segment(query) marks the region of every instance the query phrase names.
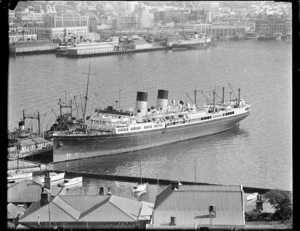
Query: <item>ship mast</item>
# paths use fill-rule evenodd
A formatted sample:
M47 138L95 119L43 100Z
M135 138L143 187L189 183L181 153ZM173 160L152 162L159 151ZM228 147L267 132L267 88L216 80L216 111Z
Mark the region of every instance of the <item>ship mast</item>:
M88 91L89 84L90 70L90 65L89 63L89 67L88 78L86 91L85 102L84 108L83 119L83 125L85 128L86 118L86 109L87 105Z
M238 101L237 105L239 108L240 104L240 87L238 90Z
M222 104L226 103L225 102L224 91L224 87L222 87Z
M213 112L215 112L215 94L216 94L214 89L213 92Z

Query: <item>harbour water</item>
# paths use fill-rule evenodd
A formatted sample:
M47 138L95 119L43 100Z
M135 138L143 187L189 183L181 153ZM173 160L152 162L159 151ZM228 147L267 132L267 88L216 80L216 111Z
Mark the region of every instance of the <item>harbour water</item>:
M125 109L135 108L136 91L148 91L148 105L156 105L157 89L169 90L169 102L173 99L189 102L186 92L192 100L194 89L198 90L197 103L201 105L206 102L206 98L200 93L200 89L212 99L211 93L214 88L221 97L222 86L225 86L225 98L229 100L229 81L237 96L237 89L241 87L241 96L252 105L251 115L241 122L239 126L227 132L136 152L80 160L54 164L55 168L81 171L79 170L119 175L148 177L221 184L240 184L249 187L276 188L286 190L292 190L292 44L281 41L246 41L217 42L217 46L204 50L190 50L177 52L163 51L116 56L96 57L80 59L57 58L54 54L13 57L9 59L9 88L8 129L12 131L22 117L22 110L29 114L40 110L43 128L49 128L55 117L52 108L59 115L58 98L70 100L75 94L78 104L85 93L88 67L91 62L91 68L88 113L92 111L92 107L105 107L109 105L116 105L116 100L120 101L121 107ZM87 191L97 193L99 189L99 180L89 179L83 183ZM29 119L25 122L36 129L36 122Z

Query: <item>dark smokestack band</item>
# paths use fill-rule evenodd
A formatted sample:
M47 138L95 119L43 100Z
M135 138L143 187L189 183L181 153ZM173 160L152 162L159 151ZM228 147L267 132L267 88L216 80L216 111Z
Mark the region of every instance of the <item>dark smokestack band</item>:
M158 97L156 98L161 99L168 99L168 91L166 90L158 90Z
M144 92L137 92L137 97L136 101L145 101L146 102L148 98L148 93Z

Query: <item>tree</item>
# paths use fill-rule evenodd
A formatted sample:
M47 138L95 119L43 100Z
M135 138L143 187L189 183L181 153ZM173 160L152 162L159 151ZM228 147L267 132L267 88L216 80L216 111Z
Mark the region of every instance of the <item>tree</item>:
M276 220L288 221L289 220L292 218L292 212L291 193L289 192L277 190L269 190L265 195L266 199L267 197L269 202L275 209L275 213L273 214L273 218Z

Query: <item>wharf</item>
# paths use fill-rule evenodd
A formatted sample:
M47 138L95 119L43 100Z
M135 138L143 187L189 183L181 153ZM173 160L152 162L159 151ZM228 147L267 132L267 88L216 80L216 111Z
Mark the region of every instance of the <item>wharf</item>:
M117 51L111 51L95 53L85 54L70 54L70 53L62 55L60 56L64 56L70 58L81 58L99 56L103 56L116 55L129 54L134 53L149 52L156 51L167 50L171 49L168 47L162 46L159 46L155 47L140 49L132 49Z
M23 172L27 172L42 171L46 169L46 165L44 164L27 161L21 160L9 160L7 164L7 169L8 173L10 173L14 172L18 169L22 171Z
M133 182L140 182L141 178L140 177L128 176L114 175L110 175L98 173L81 171L67 171L58 169L54 169L52 164L51 163L46 166L46 171L64 172L67 174L81 176L83 177L96 178L104 180L114 181ZM174 181L178 181L178 179L160 179L143 177L142 179L142 183L156 184L163 185L168 185L172 182ZM247 187L243 186L244 193L252 193L256 192L260 194L263 194L272 189L265 188ZM180 182L184 185L222 185L220 184L213 184L209 183L197 182L181 181L180 179Z
M36 54L40 54L55 53L56 50L58 46L59 45L51 42L52 41L45 40L47 41L41 40L36 40L38 41L19 42L16 43L12 45L10 45L10 54L13 55L23 55Z

